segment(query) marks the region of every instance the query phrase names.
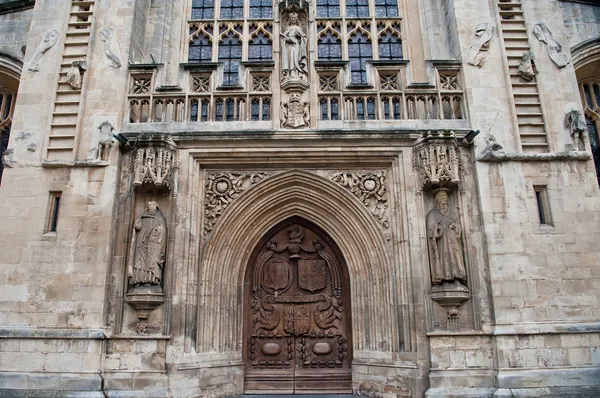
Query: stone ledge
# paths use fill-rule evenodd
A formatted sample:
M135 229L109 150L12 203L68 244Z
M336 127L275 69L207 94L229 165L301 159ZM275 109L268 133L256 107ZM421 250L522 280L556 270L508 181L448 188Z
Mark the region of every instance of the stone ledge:
M537 334L568 334L591 333L600 333L600 322L591 322L589 323L575 323L571 324L567 323L537 324L509 325L495 325L489 334L499 336L506 335Z
M586 151L570 151L546 153L517 153L505 152L502 150L484 150L477 156L477 161L482 162L498 162L521 161L586 161L591 159L591 155Z
M9 339L86 339L103 340L108 338L107 333L101 329L46 329L22 327L24 328L0 328L0 338Z
M499 370L497 377L499 389L533 389L551 387L569 387L578 388L586 386L592 388L600 397L600 367L593 367L588 367L539 368L535 369L503 369Z
M485 398L492 397L496 389L497 388L491 387L489 388L431 388L426 391L425 396L427 398Z
M110 163L106 161L92 160L78 160L74 161L58 160L44 160L42 163L42 167L47 168L75 167L106 167L110 165Z
M7 391L16 392L26 391L30 392L41 391L46 392L46 395L15 395L18 396L44 396L48 397L57 396L73 396L71 395L58 395L58 393L67 391L71 394L76 393L88 393L100 391L102 387L102 377L97 373L83 373L79 372L67 373L45 372L1 372L0 373L0 397L11 396L2 394Z

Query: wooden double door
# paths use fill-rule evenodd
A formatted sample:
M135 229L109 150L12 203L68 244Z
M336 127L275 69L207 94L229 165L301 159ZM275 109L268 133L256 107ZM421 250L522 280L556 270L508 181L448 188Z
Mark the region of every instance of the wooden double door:
M332 240L317 227L301 219L292 219L277 226L268 233L255 250L246 273L245 332L244 356L245 362L245 393L351 393L351 330L348 283L348 277L343 258Z

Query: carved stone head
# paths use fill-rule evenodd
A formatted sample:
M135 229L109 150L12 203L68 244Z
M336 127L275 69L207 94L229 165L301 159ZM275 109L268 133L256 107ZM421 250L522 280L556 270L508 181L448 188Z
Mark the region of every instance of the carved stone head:
M298 14L295 12L293 12L289 14L289 25L297 25L299 20L298 18Z
M448 195L447 190L443 189L437 190L435 198L435 207L439 210L441 214L446 215L447 215L449 206L448 203Z
M153 201L150 201L147 203L148 211L151 215L155 215L157 212L158 207L157 202Z

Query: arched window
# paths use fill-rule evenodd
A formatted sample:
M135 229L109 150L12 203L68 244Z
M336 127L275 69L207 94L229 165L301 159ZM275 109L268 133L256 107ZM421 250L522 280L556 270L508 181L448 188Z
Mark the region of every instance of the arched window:
M204 19L212 19L214 16L214 0L192 0L192 13L191 18L195 20Z
M340 9L339 0L317 0L317 17L329 18L332 17L340 17Z
M250 4L250 18L268 19L272 18L272 0L252 0Z
M595 165L598 184L600 185L600 139L599 135L600 117L600 78L593 77L580 80L579 87L582 100L588 133L589 140ZM579 76L585 73L585 68L576 71ZM598 64L592 64L596 69Z
M226 26L221 28L225 31L221 35L221 40L219 44L218 58L219 62L223 63L223 85L228 86L233 86L238 85L239 66L242 59L242 44L240 32L237 32L233 26Z
M272 59L272 26L269 24L261 23L257 23L250 26L253 30L250 35L248 58L249 61L264 61Z
M190 41L188 61L192 63L211 62L212 58L212 49L213 31L212 24L208 23L209 24L198 24L190 26Z
M363 30L357 29L351 35L348 44L348 55L350 64L351 76L351 82L354 84L368 84L367 67L366 62L373 59L371 41L368 35Z
M380 34L379 39L379 60L403 60L402 47L402 43L398 36L390 30L386 30Z
M597 180L600 186L600 140L598 132L597 122L590 118L586 116L586 121L590 143L591 148L594 162L596 170Z
M2 73L0 73L0 184L1 184L4 165L1 159L8 146L13 115L16 102L16 94L18 87L18 82L17 80Z
M319 35L318 44L318 59L326 61L338 60L342 60L342 54L341 41L338 33L329 29Z

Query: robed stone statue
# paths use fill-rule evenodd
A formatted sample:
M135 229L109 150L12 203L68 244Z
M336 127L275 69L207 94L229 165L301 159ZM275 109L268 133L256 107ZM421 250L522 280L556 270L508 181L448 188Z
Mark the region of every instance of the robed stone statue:
M462 281L466 281L466 274L461 245L461 227L458 218L450 209L448 203L448 193L444 190L440 190L436 193L435 200L435 207L427 214L427 234L429 245L431 276L433 285L439 285L446 282L453 282L458 284Z
M308 74L307 55L307 35L298 24L298 14L294 12L289 14L289 24L285 31L281 34L282 41L281 42L282 70L284 79L305 79Z
M162 285L162 278L165 261L165 252L167 237L167 227L165 219L156 202L149 201L145 212L135 221L131 260L129 270L129 283L131 286L148 285Z

